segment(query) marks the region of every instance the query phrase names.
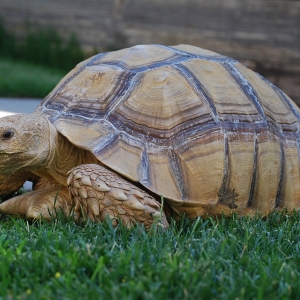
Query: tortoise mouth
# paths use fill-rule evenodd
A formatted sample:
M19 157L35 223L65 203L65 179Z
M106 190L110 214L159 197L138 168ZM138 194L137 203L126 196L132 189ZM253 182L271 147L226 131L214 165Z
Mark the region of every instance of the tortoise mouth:
M14 151L12 151L0 150L0 155L3 154L13 154L24 153L25 151L18 150Z

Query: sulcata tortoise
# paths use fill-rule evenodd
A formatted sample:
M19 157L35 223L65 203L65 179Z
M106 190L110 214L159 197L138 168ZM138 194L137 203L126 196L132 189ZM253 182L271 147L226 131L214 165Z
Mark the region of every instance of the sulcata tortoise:
M1 193L16 190L27 180L34 181L34 191L14 197L0 205L0 211L9 214L34 219L42 217L48 220L58 207L68 214L72 210L77 221L86 218L101 222L108 216L115 226L120 219L127 227L139 221L149 228L153 222L168 226L164 212L177 218L184 214L190 217L237 213L241 216L258 213L263 216L277 209L300 209L300 151L299 147L300 111L290 98L279 89L264 78L245 67L235 60L207 50L187 45L170 47L159 45L140 45L118 51L99 54L77 65L44 100L31 115L17 115L4 117L0 121L0 159ZM163 208L160 203L161 194L165 199Z

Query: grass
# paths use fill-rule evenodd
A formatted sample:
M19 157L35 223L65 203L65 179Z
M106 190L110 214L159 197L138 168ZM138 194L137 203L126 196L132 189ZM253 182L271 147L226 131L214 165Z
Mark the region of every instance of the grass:
M52 69L50 69L47 67L38 66L31 63L18 61L12 61L14 60L0 58L0 97L21 97L40 98L44 98L56 85L59 81L65 74L65 72Z
M48 223L37 222L30 225L24 220L4 218L0 222L0 299L187 299L299 299L300 289L299 283L300 277L300 219L298 214L290 215L273 213L265 221L259 218L227 218L190 221L184 220L179 224L173 224L168 231L152 230L149 234L139 227L128 230L121 226L113 229L110 224L96 224L88 223L83 226L75 225L71 220Z
M83 60L85 56L74 34L71 34L68 40L63 39L54 29L48 28L38 28L38 26L30 26L24 29L22 38L15 36L13 32L8 31L0 20L0 57L4 57L16 60L22 60L45 66L62 70L66 73L78 63Z
M86 56L80 46L74 34L70 35L69 39L64 39L54 30L50 28L34 29L34 26L24 29L22 38L15 36L13 32L9 32L5 27L0 20L0 97L20 97L43 98L52 90L62 77L78 63L82 61Z

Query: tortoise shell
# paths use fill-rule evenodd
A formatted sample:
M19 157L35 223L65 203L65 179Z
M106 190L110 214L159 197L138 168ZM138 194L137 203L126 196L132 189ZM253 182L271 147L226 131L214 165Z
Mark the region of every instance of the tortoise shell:
M300 111L288 96L264 78L232 59L213 52L192 46L182 45L171 47L159 45L141 45L118 51L99 54L81 63L61 80L57 86L34 112L45 114L61 134L77 146L92 152L103 164L134 182L139 182L145 187L158 195L162 194L176 211L186 212L190 217L212 213L237 211L243 214L256 211L265 214L277 207L300 208L299 127Z

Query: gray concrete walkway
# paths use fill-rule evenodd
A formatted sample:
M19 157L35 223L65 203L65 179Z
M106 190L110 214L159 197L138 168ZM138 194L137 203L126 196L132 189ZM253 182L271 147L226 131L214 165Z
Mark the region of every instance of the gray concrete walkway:
M29 99L23 98L25 99L15 98L1 98L0 96L0 117L2 117L8 115L19 113L32 113L36 107L41 101L43 99Z

